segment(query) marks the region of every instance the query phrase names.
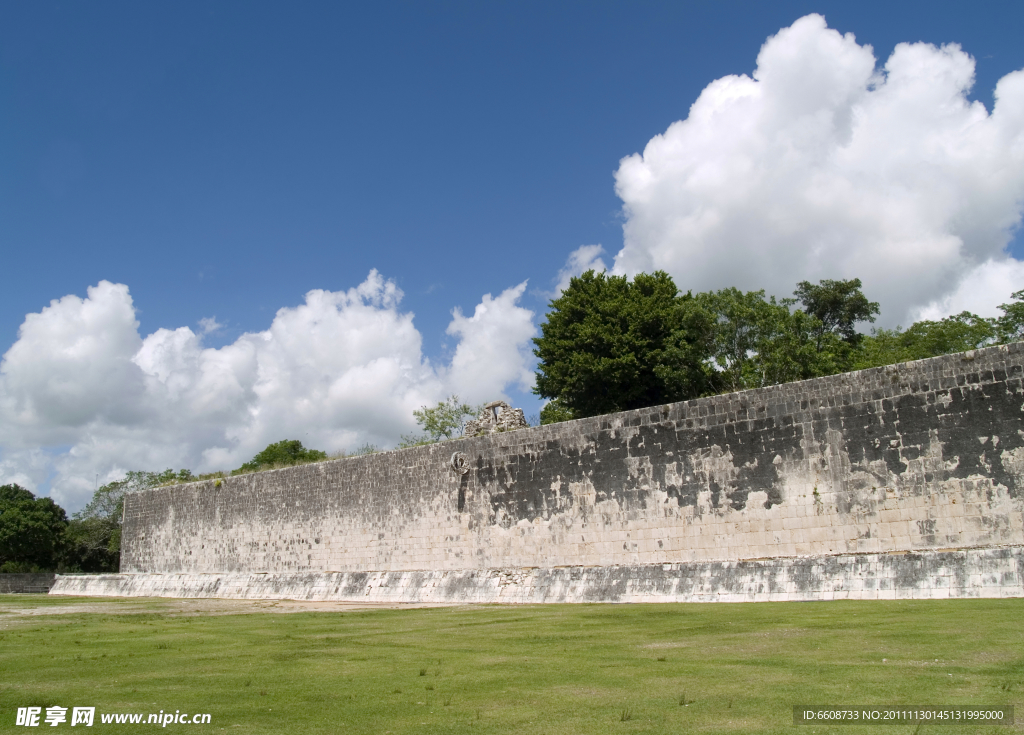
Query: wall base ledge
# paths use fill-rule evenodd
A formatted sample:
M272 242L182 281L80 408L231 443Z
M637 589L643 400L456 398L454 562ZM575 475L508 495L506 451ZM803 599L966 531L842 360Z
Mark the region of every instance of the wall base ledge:
M432 603L439 604L502 603L519 604L558 603L735 602L894 599L927 599L1024 597L1024 545L993 548L898 554L864 554L740 561L687 562L613 566L442 571L139 573L57 576L51 595L248 599L278 599L383 603Z

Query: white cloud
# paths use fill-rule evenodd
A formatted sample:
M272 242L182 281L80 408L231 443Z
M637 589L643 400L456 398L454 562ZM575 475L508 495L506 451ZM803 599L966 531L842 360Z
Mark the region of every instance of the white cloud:
M27 315L19 331L19 338L3 358L2 368L4 389L2 395L5 418L0 437L16 428L30 439L59 443L89 422L100 419L130 425L140 418L136 409L144 390L143 379L130 361L142 344L127 286L102 282L88 290L88 299L70 296L54 301L40 313Z
M954 291L930 303L916 312L913 320L937 320L949 315L968 311L984 317L1001 316L1003 312L997 307L1012 301L1009 295L1024 288L1024 262L1006 259L988 261L967 273Z
M469 403L479 403L504 397L504 387L512 383L527 391L533 386L534 375L531 369L531 339L536 331L532 321L533 313L517 304L527 285L525 281L516 287L508 289L494 299L487 293L470 317L465 317L457 307L453 312L453 318L446 332L461 339L446 377L450 391Z
M207 317L199 319L199 324L202 334L208 334L216 332L222 329L224 325L217 321L216 317Z
M162 329L142 338L127 286L105 282L89 289L87 298L67 296L25 319L18 338L0 362L0 480L36 488L52 475L51 495L71 511L87 502L96 483L115 479L130 469L190 468L199 472L236 467L272 441L296 437L309 446L330 450L353 449L367 442L387 447L416 428L411 411L461 390L469 400L501 394L506 384L526 385L530 382L528 340L533 336L532 313L516 304L527 284L509 289L496 298L486 294L471 318L454 311L449 333L460 338L450 367L436 367L424 358L412 314L399 310L402 293L374 270L361 285L347 291L309 291L302 305L280 309L267 331L244 334L233 343L217 349L203 346L202 336L188 328Z
M565 266L558 271L557 284L552 297L558 297L569 285L572 278L590 270L605 272L607 268L601 256L604 252L603 247L599 244L581 246L572 252L567 259Z
M46 476L49 459L44 451L38 448L29 448L5 452L5 456L0 461L0 484L14 483L26 487L34 487L37 478Z
M767 40L760 52L753 76L729 76L711 82L692 106L688 117L652 139L643 152L623 159L616 174L616 189L625 204L624 246L615 259L615 272L668 270L682 289L708 290L731 286L789 296L798 280L861 277L868 297L882 302L882 323L908 322L929 305L962 302L954 295L983 280L1007 291L989 296L992 304L1008 301L1010 291L1024 288L1020 264L1003 253L1024 206L1024 70L1009 74L998 82L993 112L966 97L973 83L974 61L956 45L900 44L879 70L871 48L826 27L823 17L810 14Z

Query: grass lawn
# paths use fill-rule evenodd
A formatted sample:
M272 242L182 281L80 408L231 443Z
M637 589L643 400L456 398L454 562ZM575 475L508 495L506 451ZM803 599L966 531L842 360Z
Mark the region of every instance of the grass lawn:
M1024 599L802 603L503 606L288 613L188 614L162 600L119 600L0 595L0 731L43 732L14 725L18 706L96 706L95 732L152 731L154 726L101 724L100 713L201 712L213 715L210 725L170 724L163 731L266 733L487 733L598 735L604 733L899 733L1020 732L1024 727L793 725L793 704L1015 705L1018 721L1024 721Z

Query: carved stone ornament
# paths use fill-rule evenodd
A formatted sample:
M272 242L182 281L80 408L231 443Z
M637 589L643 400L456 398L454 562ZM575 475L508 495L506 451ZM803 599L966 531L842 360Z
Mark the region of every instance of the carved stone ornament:
M469 472L469 468L466 463L466 457L464 453L456 452L451 457L449 465L449 468L457 474L464 475Z

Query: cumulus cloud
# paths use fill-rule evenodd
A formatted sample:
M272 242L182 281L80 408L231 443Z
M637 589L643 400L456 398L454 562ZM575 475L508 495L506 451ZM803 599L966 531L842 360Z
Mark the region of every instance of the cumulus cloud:
M558 272L556 287L552 296L557 297L568 287L572 278L590 270L603 272L607 270L604 260L600 257L604 252L604 248L599 244L581 246L572 252L568 258L565 265Z
M516 305L528 285L525 281L517 286L506 290L496 298L486 294L471 316L466 318L458 308L453 311L453 318L447 329L448 334L459 338L459 343L446 376L448 384L456 388L460 398L471 403L476 403L493 400L503 393L504 387L511 384L528 391L532 386L534 377L531 367L530 338L534 337L533 312Z
M998 284L1000 289L968 299L977 311L990 316L1012 291L1024 288L1021 265L1005 252L1024 207L1024 70L1010 73L998 82L992 111L966 98L974 81L974 60L955 43L938 48L925 43L899 44L881 69L877 67L872 48L827 27L821 15L809 15L765 41L752 76L726 76L707 85L686 117L652 139L641 154L625 157L616 174L616 189L624 204L624 246L615 259L615 272L668 270L682 289L708 290L731 286L789 296L798 280L861 277L868 296L882 303L882 323L908 322L919 314L957 308L973 284Z
M311 290L301 305L280 309L267 331L245 334L222 348L204 347L203 338L215 320L204 320L199 335L187 327L161 329L143 338L127 286L104 282L88 289L87 299L67 295L25 319L17 340L0 362L0 482L16 482L32 489L53 476L51 496L71 510L84 504L97 482L115 479L130 469L190 468L201 472L236 467L271 442L294 437L315 448L351 450L367 442L387 447L416 428L411 411L456 391L475 401L500 395L507 384L529 386L529 340L533 335L532 313L517 304L527 284L510 288L496 298L486 295L469 318L455 310L448 332L460 339L450 366L434 366L422 355L422 340L410 313L399 310L402 292L374 270L361 285L346 291Z
M989 261L968 272L958 285L956 289L916 311L914 320L938 320L952 314L957 314L966 311L985 316L1001 315L998 305L1011 302L1009 295L1024 288L1024 262L1013 260L1005 261Z

